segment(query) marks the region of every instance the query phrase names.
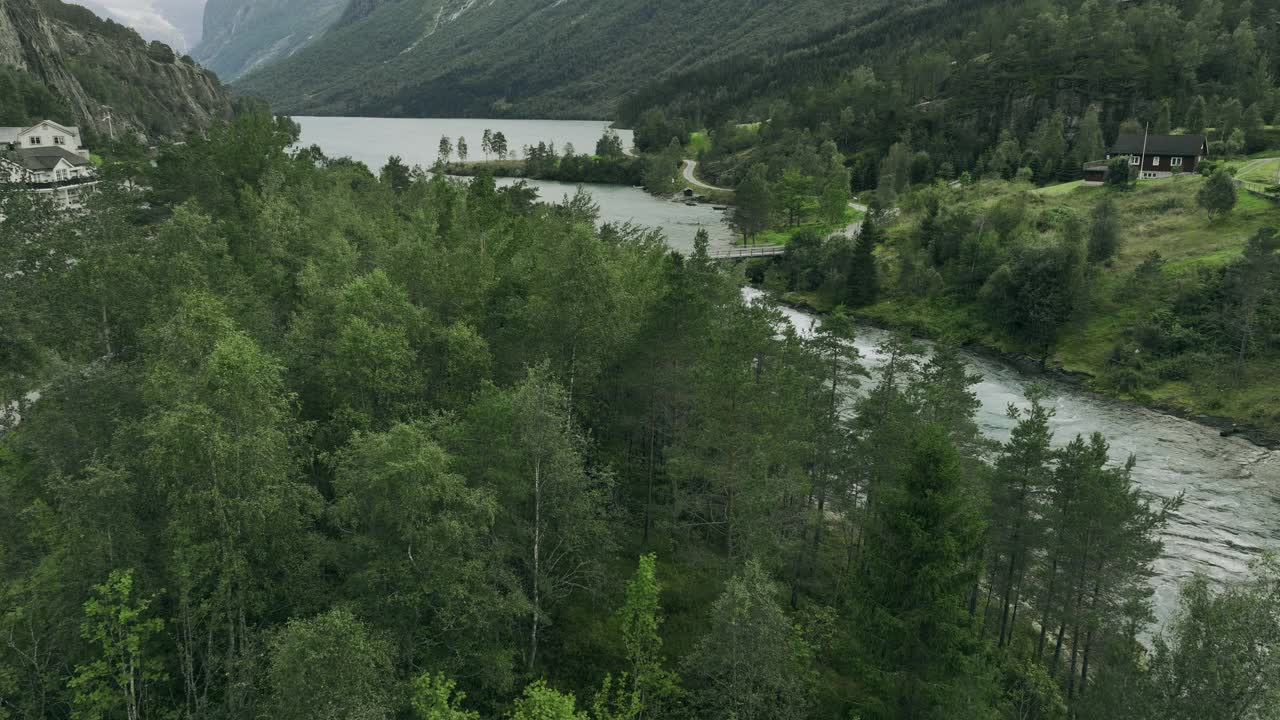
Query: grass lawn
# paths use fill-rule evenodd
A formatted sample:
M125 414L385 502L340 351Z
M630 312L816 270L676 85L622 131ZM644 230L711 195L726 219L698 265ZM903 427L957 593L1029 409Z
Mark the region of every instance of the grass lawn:
M1095 204L1104 197L1110 197L1116 204L1125 222L1123 245L1106 272L1110 274L1127 274L1153 251L1158 251L1166 261L1166 272L1175 273L1188 271L1200 264L1220 264L1238 255L1248 237L1263 226L1280 226L1280 206L1242 191L1238 192L1237 207L1224 218L1213 220L1197 205L1196 196L1206 179L1193 175L1141 181L1125 191L1099 186L1084 186L1071 183L1032 190L1025 184L985 181L966 191L964 199L986 206L1022 194L1035 206L1068 210L1086 219ZM898 222L893 230L899 230L910 223L913 212L908 212L905 223Z
M1084 180L1075 181L1039 188L1034 191L1036 194L1044 196L1055 196L1069 193L1083 186Z
M1266 184L1275 184L1280 170L1280 157L1273 157L1269 158L1257 158L1237 165L1238 169L1236 177L1245 181Z

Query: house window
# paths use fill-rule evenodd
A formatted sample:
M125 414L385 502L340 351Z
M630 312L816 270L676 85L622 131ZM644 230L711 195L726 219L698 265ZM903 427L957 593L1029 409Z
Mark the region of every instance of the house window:
M65 144L65 138L59 135L53 137L54 145L60 146Z
M1140 156L1136 155L1130 155L1130 164L1133 166L1138 166L1140 163Z
M1152 163L1153 167L1159 165L1160 163L1160 157L1155 155L1152 159Z
M33 136L29 138L29 145L35 146L41 144L42 140L41 136Z
M1183 165L1183 157L1179 156L1170 158L1170 163L1172 167L1179 167Z

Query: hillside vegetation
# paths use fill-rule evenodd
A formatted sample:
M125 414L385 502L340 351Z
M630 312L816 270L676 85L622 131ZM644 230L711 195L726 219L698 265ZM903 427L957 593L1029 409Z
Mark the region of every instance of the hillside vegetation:
M998 349L1071 372L1086 373L1093 389L1189 413L1224 417L1263 429L1271 438L1280 438L1280 260L1274 232L1280 225L1280 208L1239 189L1236 208L1221 217L1210 217L1196 200L1207 179L1192 176L1142 182L1123 190L1072 184L1035 191L1029 183L990 180L959 188L940 186L917 189L901 199L902 214L874 231L876 292L855 303L844 284L857 280L821 254L802 246L794 248L769 271L774 287L822 309L839 304L860 305L859 314L922 334Z
M147 43L136 32L110 20L102 20L85 8L52 0L0 0L0 119L15 125L47 117L83 126L98 140L105 140L113 129L121 138L128 130L150 141L179 138L189 131L206 128L230 115L230 97L216 78L189 58L177 56L169 47L157 42ZM110 106L111 127L104 121Z
M280 113L430 117L475 116L594 118L611 117L618 103L640 85L674 72L738 53L764 52L807 37L817 29L845 21L881 0L832 4L815 0L716 0L695 3L676 0L509 0L494 3L471 0L430 0L421 3L401 2L361 3L336 27L291 56L237 81L236 92L263 96Z
M640 126L661 121L677 130L661 140L709 127L715 145L729 145L715 137L736 137L740 123L765 121L762 143L785 150L832 141L848 159L854 190L879 188L887 174L896 193L912 182L994 174L1010 180L1024 167L1038 185L1079 179L1083 161L1100 159L1125 122L1138 130L1200 132L1210 128L1211 154L1252 153L1270 146L1266 128L1280 110L1280 96L1273 81L1280 73L1280 11L1274 4L1189 0L1119 3L1108 0L1016 0L1004 2L938 0L898 4L868 15L864 22L831 28L779 52L743 54L655 82L621 104L621 120ZM741 182L751 163L719 167L721 184Z

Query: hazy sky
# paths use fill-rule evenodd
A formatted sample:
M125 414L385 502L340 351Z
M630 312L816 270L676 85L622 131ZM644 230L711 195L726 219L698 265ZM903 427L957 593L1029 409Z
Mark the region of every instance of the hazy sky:
M201 35L202 16L205 0L68 0L89 8L99 15L105 16L134 28L146 39L164 41L180 52L187 52L198 43Z

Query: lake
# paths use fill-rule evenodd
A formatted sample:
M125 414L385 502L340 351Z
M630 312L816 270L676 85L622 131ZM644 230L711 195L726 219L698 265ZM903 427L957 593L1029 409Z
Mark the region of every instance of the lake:
M295 117L302 130L300 145L317 145L330 157L345 156L364 163L376 173L391 155L397 155L407 164L428 167L436 162L440 137L449 137L455 145L461 136L468 142L470 159L482 159L481 139L486 129L504 133L512 150L543 142L553 142L559 151L571 143L578 153L593 152L597 141L610 125L608 121L359 118L343 117ZM724 222L724 213L706 205L686 205L682 201L652 196L642 190L624 186L587 184L587 188L600 208L600 221L617 224L633 222L661 229L673 247L687 252L692 249L694 236L699 229L706 229L711 236L713 249L731 246L733 235ZM540 180L528 180L544 200L557 201L576 192L578 185ZM617 130L626 148L630 146L633 138L630 130ZM503 179L499 183L510 184L515 180Z

